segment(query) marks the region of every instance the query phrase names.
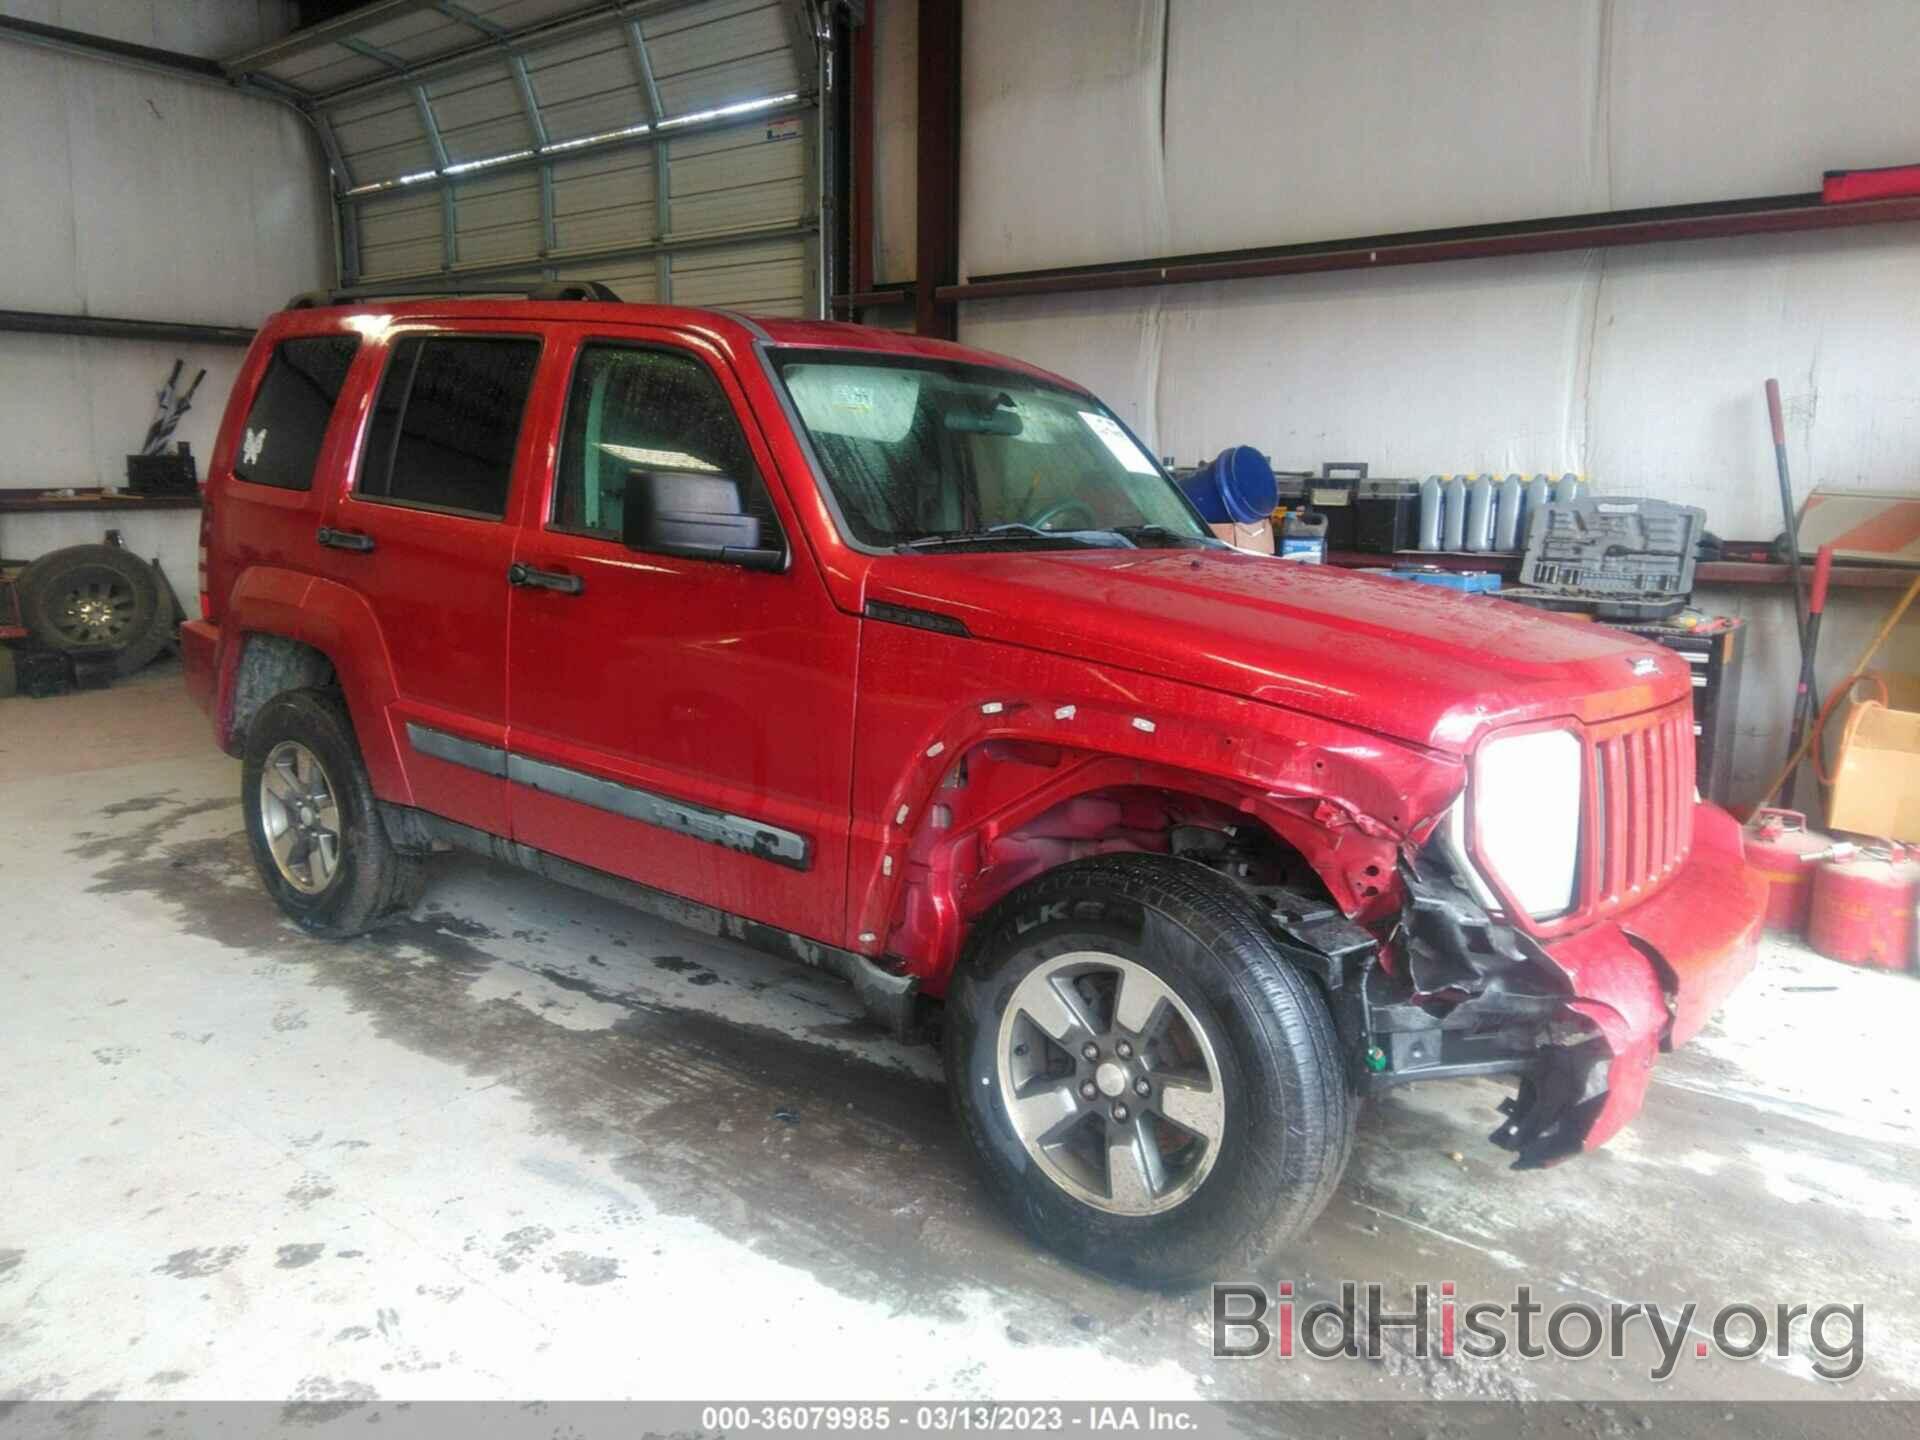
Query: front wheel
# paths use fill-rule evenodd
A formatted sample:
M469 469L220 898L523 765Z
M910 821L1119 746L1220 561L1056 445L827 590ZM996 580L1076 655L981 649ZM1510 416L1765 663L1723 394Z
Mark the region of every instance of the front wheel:
M1231 880L1192 862L1132 853L1078 861L1042 876L1003 901L978 927L948 995L946 1066L955 1106L990 1187L1034 1237L1078 1263L1132 1282L1168 1288L1203 1278L1246 1279L1269 1251L1306 1228L1331 1196L1350 1150L1354 1110L1330 1013L1313 981L1286 962L1251 901Z

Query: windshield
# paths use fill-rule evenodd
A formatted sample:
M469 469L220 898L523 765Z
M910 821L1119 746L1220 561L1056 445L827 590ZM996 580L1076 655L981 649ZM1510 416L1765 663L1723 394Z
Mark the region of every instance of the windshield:
M1006 371L911 357L877 357L844 352L775 352L775 362L815 449L850 539L875 548L1100 544L1209 544L1213 538L1174 484L1109 411L1092 399Z

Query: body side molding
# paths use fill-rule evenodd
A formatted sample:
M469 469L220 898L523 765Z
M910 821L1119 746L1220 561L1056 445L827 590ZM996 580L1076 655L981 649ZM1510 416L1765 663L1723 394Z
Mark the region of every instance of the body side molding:
M748 817L728 813L557 765L512 754L501 748L470 740L410 721L406 726L409 742L417 752L518 784L801 871L811 869L812 847L807 836Z

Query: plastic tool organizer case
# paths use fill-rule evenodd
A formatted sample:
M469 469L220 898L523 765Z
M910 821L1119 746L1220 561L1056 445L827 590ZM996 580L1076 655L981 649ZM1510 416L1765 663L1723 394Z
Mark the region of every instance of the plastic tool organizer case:
M1531 519L1518 589L1503 590L1501 596L1551 610L1587 612L1602 620L1653 621L1672 615L1687 606L1694 583L1697 544L1705 526L1705 510L1658 500L1627 497L1594 497L1546 506Z

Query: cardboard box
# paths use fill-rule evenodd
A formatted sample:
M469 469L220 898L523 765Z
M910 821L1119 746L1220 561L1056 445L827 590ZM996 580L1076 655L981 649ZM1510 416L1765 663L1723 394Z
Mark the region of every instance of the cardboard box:
M1262 521L1252 525L1240 525L1229 522L1209 525L1217 538L1240 549L1271 555L1275 553L1274 526L1270 521Z
M1920 845L1920 676L1869 671L1861 681L1839 737L1834 782L1829 796L1828 829ZM1867 681L1876 679L1885 687L1886 703L1880 703L1878 689Z

